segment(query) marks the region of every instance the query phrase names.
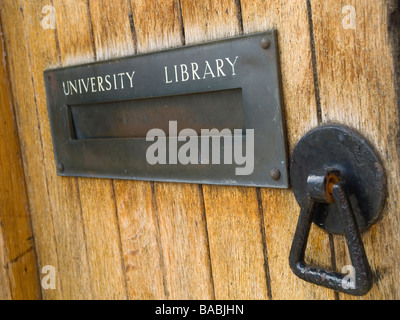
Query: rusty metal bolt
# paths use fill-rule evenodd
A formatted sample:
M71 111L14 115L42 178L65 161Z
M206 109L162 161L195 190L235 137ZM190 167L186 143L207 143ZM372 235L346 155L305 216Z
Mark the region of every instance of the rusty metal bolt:
M281 176L281 172L276 168L275 168L271 170L270 173L270 177L274 180L279 180Z
M263 37L261 40L260 44L263 49L268 49L271 45L271 40L266 37Z
M63 172L64 172L64 165L61 163L60 162L57 166L58 171Z

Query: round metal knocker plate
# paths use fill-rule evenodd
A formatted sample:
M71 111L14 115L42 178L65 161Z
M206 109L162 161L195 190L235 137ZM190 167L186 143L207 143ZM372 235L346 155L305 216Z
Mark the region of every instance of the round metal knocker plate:
M347 127L339 125L324 125L309 132L299 141L292 154L290 171L292 188L297 201L302 208L305 204L308 196L307 191L307 179L310 174L318 170L336 170L340 171L343 181L346 186L359 229L363 231L367 229L378 220L386 200L386 179L383 166L377 154L365 139L357 132ZM337 207L335 203L317 203L313 222L330 233L343 235L344 231L340 221Z

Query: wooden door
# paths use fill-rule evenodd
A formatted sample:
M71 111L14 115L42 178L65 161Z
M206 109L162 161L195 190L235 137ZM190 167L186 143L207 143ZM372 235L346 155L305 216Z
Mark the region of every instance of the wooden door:
M309 130L323 123L335 121L357 129L372 142L382 157L388 175L389 196L382 220L364 235L363 239L374 274L374 288L363 299L400 299L400 240L399 127L399 2L394 0L296 0L292 1L246 0L2 0L0 14L6 56L4 60L10 81L10 93L19 141L13 149L21 151L26 189L27 203L22 224L30 227L21 236L5 231L4 208L1 214L0 245L1 265L8 266L16 254L2 254L22 248L31 231L33 235L32 258L24 263L35 274L10 286L10 279L21 279L25 274L23 268L0 270L0 284L7 283L7 287L22 291L28 284L33 289L26 293L28 298L59 299L349 299L353 297L310 284L295 277L289 268L288 256L300 209L291 190L282 190L221 186L195 185L57 177L44 86L43 71L53 67L69 66L160 50L272 29L278 32L286 127L290 153L300 138ZM344 265L350 264L344 239L313 227L307 253L311 262L340 271ZM53 266L55 271L55 290L41 287L43 266ZM5 292L2 285L0 297L11 298L20 296ZM13 195L18 199L24 199L23 193ZM12 240L21 247L10 245Z

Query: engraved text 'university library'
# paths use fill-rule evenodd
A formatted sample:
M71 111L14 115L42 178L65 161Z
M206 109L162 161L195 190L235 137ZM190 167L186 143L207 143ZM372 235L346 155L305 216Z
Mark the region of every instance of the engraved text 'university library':
M236 76L235 66L239 58L237 55L235 58L226 57L213 60L210 61L206 60L202 63L194 62L170 66L163 66L163 82L167 85L175 83L183 83L189 81L199 81L214 78L218 78L230 76ZM103 75L64 81L62 81L64 96L85 94L87 93L92 94L116 90L121 90L134 88L136 82L141 80L136 71L125 72Z

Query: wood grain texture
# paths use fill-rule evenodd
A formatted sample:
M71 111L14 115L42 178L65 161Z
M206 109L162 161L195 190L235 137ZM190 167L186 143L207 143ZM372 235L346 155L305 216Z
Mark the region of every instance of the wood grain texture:
M261 219L255 188L239 188L208 186L203 186L203 190L209 240L215 295L216 299L264 299L268 297L267 281L264 248L261 227ZM193 3L192 1L181 1L186 45L240 34L241 26L238 17L240 10L235 1L201 1Z
M169 299L213 299L213 285L211 275L211 270L203 202L201 191L198 186L182 184L166 184L156 183L154 186L154 192L158 218L163 253L165 276L166 294Z
M52 213L51 204L47 194L47 181L45 165L43 161L43 147L40 128L40 124L37 112L32 78L28 44L27 44L24 26L24 14L18 1L2 1L1 16L7 54L8 71L12 76L11 87L22 152L26 180L31 214L39 267L50 264L58 270L58 262L57 249L52 220ZM58 276L56 286L60 289L43 292L43 297L47 299L56 299L61 297L61 286Z
M60 57L57 46L55 30L43 28L41 24L41 9L49 3L45 1L25 1L20 4L23 11L25 33L28 49L29 47L30 75L34 92L33 101L36 106L39 120L40 131L43 148L43 159L47 180L47 196L50 202L55 239L57 244L58 269L57 276L61 281L61 287L55 290L62 290L63 299L92 299L89 265L79 192L79 188L76 179L64 179L57 176L56 172L51 134L47 110L46 95L44 86L43 71L51 66L60 65ZM79 10L74 10L74 18L79 18ZM62 19L63 15L59 14L55 16ZM36 191L36 196L44 196ZM69 17L71 22L73 17Z
M114 180L115 194L121 234L122 246L126 272L128 290L130 299L153 299L157 300L166 299L164 287L163 266L157 220L151 184L146 182L130 182Z
M318 125L311 54L311 48L306 1L289 2L241 0L242 10L243 28L245 33L257 32L272 29L276 29L278 33L278 39L282 77L284 109L284 114L286 121L289 155L302 135ZM307 283L294 276L289 266L288 259L300 209L290 190L284 190L261 189L261 194L271 282L272 299L333 299L334 295L331 291ZM310 233L306 256L308 260L323 267L331 267L331 255L328 235L317 228L313 227Z
M120 237L113 187L110 181L95 179L80 179L78 181L81 199L82 211L89 262L93 299L99 300L110 299L127 299L127 289Z
M216 299L268 299L267 279L262 232L262 223L255 188L222 187L203 186L204 195L212 263Z
M13 121L11 110L12 105L10 100L8 76L7 77L5 55L3 44L3 40L1 32L1 23L0 26L0 32L1 36L0 53L0 118L2 120L0 131L0 163L2 164L0 170L0 196L5 199L8 202L13 199L6 199L11 197L9 192L6 196L4 188L8 188L9 179L6 175L10 165L8 157L10 151L11 151L14 156L16 150L8 150L7 149L6 139L11 139L15 144L15 140L16 130L12 127ZM3 209L3 198L0 202L0 300L11 300L11 290L8 276L7 259L7 249L5 245L2 218L3 210L8 208ZM5 164L3 170L3 162Z
M180 11L180 2L177 0L155 0L151 1L135 0L131 0L134 26L135 30L135 38L138 52L149 52L178 46L182 45L183 34L182 25L182 21Z
M398 142L399 118L394 77L394 64L391 44L388 31L390 1L347 1L346 4L355 7L355 29L343 29L343 21L349 13L342 13L343 3L335 1L321 1L311 0L315 37L315 44L318 75L320 84L322 117L324 122L336 121L359 130L374 146L380 154L387 172L389 196L382 220L363 235L363 239L367 255L374 273L376 282L371 292L362 299L399 299L398 283L400 279L399 264L400 240L398 231L400 222L398 216L400 200L399 179L399 157ZM339 272L344 265L350 264L346 246L342 238L337 237L336 242ZM341 295L345 300L350 296Z
M103 0L89 0L90 8L90 15L96 56L98 61L131 55L134 53L133 36L130 23L131 10L129 0L114 1L111 5L109 1Z
M183 16L186 44L198 43L237 35L241 33L240 16L240 9L237 5L238 1L232 0L211 0L197 1L181 0L182 14Z
M88 2L84 0L74 0L70 1L58 0L53 0L53 4L56 10L56 33L59 39L64 40L59 42L59 48L60 54L63 54L62 59L62 64L65 66L81 64L94 61L95 48L91 45L94 40L87 36L93 32L93 27L89 18L89 10Z
M7 272L7 270L4 266L6 265L7 261L4 242L3 232L1 226L0 229L0 280L0 299L3 300L12 300L10 284Z
M6 249L4 241L3 225L0 217L0 300L11 300L11 289L6 266L7 264L7 258ZM10 99L8 78L7 76L5 67L6 63L4 58L5 54L3 46L3 39L1 36L0 55L1 59L0 68L0 112L3 113L3 112L11 107L11 103ZM3 152L3 142L0 145L0 156L4 157ZM3 131L4 130L0 131L0 135L3 139ZM5 121L5 124L10 123L10 118L9 121ZM1 22L0 25L0 34L1 32ZM4 181L5 184L8 181ZM3 185L3 182L0 183Z
M0 134L0 227L1 246L0 253L2 255L0 267L2 269L0 279L4 275L8 278L0 281L6 287L0 289L0 296L9 297L13 299L41 299L36 256L30 218L28 199L19 140L10 93L9 81L6 67L5 52L3 46L3 41L1 37L0 52L0 117L1 121Z

